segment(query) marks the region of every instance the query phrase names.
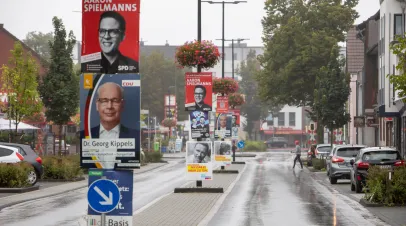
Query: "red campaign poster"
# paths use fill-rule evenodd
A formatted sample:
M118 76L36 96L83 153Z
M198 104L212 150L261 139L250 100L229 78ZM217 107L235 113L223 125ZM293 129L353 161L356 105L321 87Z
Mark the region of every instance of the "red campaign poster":
M229 111L228 107L229 109L228 100L228 96L217 96L217 105L216 112L219 113L226 113Z
M240 125L240 110L238 109L231 109L227 111L231 114L232 114L232 127L239 127Z
M185 111L212 111L212 72L200 72L202 73L187 72L185 76Z
M81 61L81 69L82 73L88 72L114 74L115 73L139 73L139 30L140 8L140 0L82 0L82 38Z

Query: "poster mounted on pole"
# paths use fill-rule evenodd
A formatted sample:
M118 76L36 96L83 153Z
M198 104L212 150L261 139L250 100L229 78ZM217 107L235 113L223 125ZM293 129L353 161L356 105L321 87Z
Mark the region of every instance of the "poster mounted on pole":
M198 73L192 72L187 72L185 76L185 111L212 111L212 72L202 72Z
M211 141L187 141L186 144L186 176L187 180L213 180L213 167L212 162L214 158L214 155Z
M80 77L80 138L81 142L80 151L80 159L81 167L86 168L113 169L122 168L140 168L140 82L140 74L95 74L89 73Z
M210 138L210 123L209 116L208 112L198 111L191 111L190 113L190 117L191 133L192 139L205 138Z
M106 73L110 74L119 73L139 73L139 31L140 9L140 0L105 0L101 1L89 0L82 0L82 32L81 69L82 73Z
M228 96L219 96L221 95L217 96L217 105L216 112L219 113L228 113L229 109L228 110L229 106L228 101Z
M231 137L231 132L232 124L231 126L232 120L232 114L230 113L216 113L215 132L215 138L222 138Z
M214 145L215 159L216 162L219 162L225 165L231 164L232 160L232 142L228 140L226 141L214 141Z

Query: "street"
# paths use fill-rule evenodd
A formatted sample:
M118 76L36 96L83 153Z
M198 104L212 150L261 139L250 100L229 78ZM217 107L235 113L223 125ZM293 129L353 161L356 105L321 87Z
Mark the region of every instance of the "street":
M261 158L252 159L248 164L243 176L237 183L233 190L225 200L219 210L214 216L208 225L239 225L243 226L264 225L383 225L387 225L371 214L358 203L330 186L319 182L307 169L302 170L296 165L296 169L292 169L292 154L287 151L265 153Z
M4 209L0 212L1 226L30 226L34 225L43 226L71 226L86 225L87 203L87 188L77 190L59 195L32 201L19 204ZM163 195L172 192L174 188L180 186L186 182L184 178L184 160L171 160L168 164L155 170L150 171L139 175L135 173L134 178L134 191L133 210L135 211Z

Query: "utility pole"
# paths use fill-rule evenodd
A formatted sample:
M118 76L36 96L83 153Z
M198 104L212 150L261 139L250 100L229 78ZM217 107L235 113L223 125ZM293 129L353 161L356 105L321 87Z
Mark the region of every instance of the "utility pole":
M232 45L232 79L234 79L234 69L235 71L234 64L234 41L237 41L239 43L242 41L246 40L250 40L251 39L243 38L231 39L227 39L221 38L223 39L215 39L218 40L222 40L223 42L226 41L231 41L232 43L231 47Z

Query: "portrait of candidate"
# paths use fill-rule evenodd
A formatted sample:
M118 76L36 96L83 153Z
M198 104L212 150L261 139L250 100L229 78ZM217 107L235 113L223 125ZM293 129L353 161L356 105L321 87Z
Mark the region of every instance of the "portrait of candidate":
M231 145L226 142L221 142L217 153L219 155L231 155Z
M195 143L193 146L193 143L189 144L189 148L188 153L189 155L187 159L187 163L207 163L211 162L211 148L209 144L210 143L202 142L198 142L200 143Z
M206 87L205 87L202 85L196 85L194 89L195 111L210 111L212 106L205 103L204 104L204 100L205 98L207 93L206 91Z
M231 126L234 127L239 126L237 123L237 115L232 115L232 117Z
M217 123L217 130L230 130L228 125L227 124L227 114L221 114L218 116Z
M124 41L125 37L126 29L126 22L123 16L117 12L113 11L107 11L102 13L99 20L98 39L102 54L101 59L100 65L102 66L101 73L130 73L128 72L139 73L139 66L138 62L132 59L121 54L119 50L120 44ZM119 66L129 66L127 67L121 67L119 71Z
M129 128L121 123L121 115L124 109L125 102L124 99L124 89L119 84L112 82L106 82L99 87L97 91L96 110L99 115L100 120L100 124L91 128L90 133L92 139L109 139L132 138L139 139L139 131ZM121 160L129 157L116 157L112 155L99 155L98 158L103 168L110 169L116 168L115 160ZM127 149L116 149L110 148L108 149L99 149L99 153L107 152L110 153L114 153L123 151L125 152L132 151Z

